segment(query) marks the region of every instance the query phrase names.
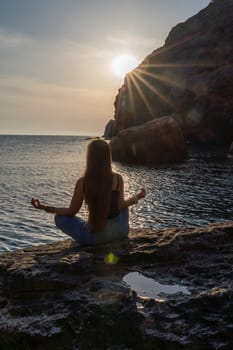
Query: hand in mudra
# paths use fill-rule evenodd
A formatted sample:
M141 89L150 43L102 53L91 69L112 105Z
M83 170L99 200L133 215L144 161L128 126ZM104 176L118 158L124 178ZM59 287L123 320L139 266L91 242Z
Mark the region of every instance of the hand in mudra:
M31 201L32 206L37 209L43 209L43 207L38 199L32 198Z
M137 195L138 199L144 198L146 196L146 192L144 188L143 187Z

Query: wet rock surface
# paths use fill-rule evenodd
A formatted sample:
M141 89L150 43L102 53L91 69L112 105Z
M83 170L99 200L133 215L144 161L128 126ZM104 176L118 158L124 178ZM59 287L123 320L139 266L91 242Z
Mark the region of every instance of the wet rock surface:
M130 233L130 239L96 247L79 247L71 240L21 250L0 255L0 348L9 350L14 349L123 349L233 349L233 267L233 222L215 224L202 228L173 228L164 230L148 231L135 230ZM162 284L185 286L190 293L178 292L174 294L160 293L159 297L149 298L134 291L122 280L128 273L136 271Z

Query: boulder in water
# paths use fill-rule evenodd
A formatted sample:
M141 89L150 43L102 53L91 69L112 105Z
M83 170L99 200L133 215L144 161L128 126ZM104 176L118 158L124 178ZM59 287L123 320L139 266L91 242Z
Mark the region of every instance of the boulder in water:
M124 161L147 164L156 164L183 161L187 156L187 148L182 131L177 122L171 117L162 117L164 118L155 119L139 126L129 128L121 131L117 136L113 138L110 144L112 151L113 160Z
M103 137L106 139L110 139L114 136L116 135L116 125L115 120L112 119L106 124Z

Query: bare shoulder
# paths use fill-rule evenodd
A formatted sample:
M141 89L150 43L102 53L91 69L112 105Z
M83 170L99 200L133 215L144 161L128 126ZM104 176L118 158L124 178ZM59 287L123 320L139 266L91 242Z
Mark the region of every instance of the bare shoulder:
M118 178L117 177L122 179L122 176L118 173L114 172L112 173L114 178Z
M82 176L78 178L77 182L84 183L84 178L85 180L84 176Z
M117 173L113 173L113 186L115 187L122 186L123 182L123 178L122 178L121 174Z
M81 177L77 180L76 185L76 189L80 189L79 190L83 189L84 185L84 177Z

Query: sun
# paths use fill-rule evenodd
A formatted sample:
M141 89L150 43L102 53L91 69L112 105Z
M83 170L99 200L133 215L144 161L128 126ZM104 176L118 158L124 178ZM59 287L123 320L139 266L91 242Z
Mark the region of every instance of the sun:
M122 54L115 57L112 62L112 67L113 73L117 76L121 78L124 78L124 76L138 65L139 63L138 59L134 56L129 54Z

